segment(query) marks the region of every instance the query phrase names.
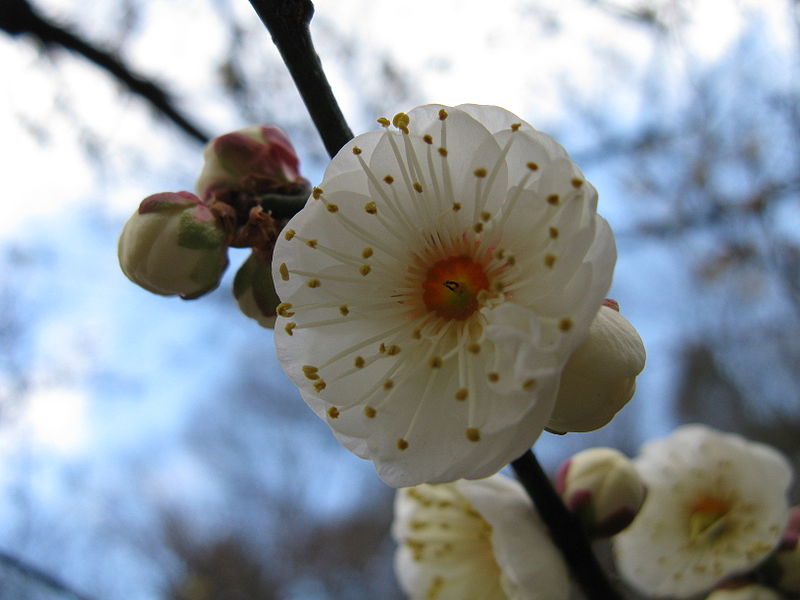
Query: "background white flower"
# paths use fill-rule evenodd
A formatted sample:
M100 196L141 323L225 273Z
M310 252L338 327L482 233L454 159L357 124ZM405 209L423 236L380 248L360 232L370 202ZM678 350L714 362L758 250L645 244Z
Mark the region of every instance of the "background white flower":
M613 237L605 221L596 215L597 194L558 144L511 113L496 107L465 105L455 108L427 105L395 116L393 127L383 118L384 129L356 137L333 159L305 208L292 219L276 245L273 266L276 289L282 301L275 336L279 359L309 405L329 423L339 440L356 454L374 461L381 477L392 486L482 477L496 472L530 446L542 431L552 410L561 368L585 335L609 286L616 256Z
M632 525L615 538L615 557L621 573L632 585L649 595L684 597L709 589L722 578L751 569L769 554L780 540L788 515L787 489L791 479L791 471L787 461L773 449L732 434L724 434L699 425L681 427L667 438L646 444L635 463L649 491L644 506Z
M469 599L504 600L560 600L570 597L570 586L566 568L557 550L550 540L545 527L522 488L516 481L498 474L487 479L435 485L424 485L397 490L393 534L398 543L394 567L402 587L412 600L465 600Z

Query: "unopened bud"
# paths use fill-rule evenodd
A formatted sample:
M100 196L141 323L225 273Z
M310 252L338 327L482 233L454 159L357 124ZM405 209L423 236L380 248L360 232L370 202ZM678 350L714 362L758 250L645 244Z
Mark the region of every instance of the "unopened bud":
M800 506L795 506L790 510L788 523L776 551L764 564L761 569L763 579L774 585L779 589L790 594L800 594Z
M588 335L571 356L562 372L557 400L547 428L553 432L590 431L605 426L634 395L636 378L645 366L645 350L641 339L633 326L612 305L610 300L601 307L590 327Z
M297 194L297 184L302 183L302 188L307 191L306 182L299 174L299 160L287 136L278 127L254 125L243 129L214 138L204 149L204 166L196 184L196 191L200 197L207 201L215 194L224 194L232 192L248 192L281 193L281 187L287 187L286 194Z
M577 514L588 534L597 537L607 537L617 534L631 523L643 504L646 494L644 485L631 460L619 452L610 448L592 448L574 455L560 466L556 480L556 488L569 510Z
M726 586L713 591L705 600L781 600L781 596L777 592L770 588L760 585L752 583L746 583L729 587Z
M185 191L176 193L165 192L152 195L144 199L137 210L127 221L120 236L118 246L118 258L123 273L132 281L150 292L162 295L179 295L185 299L195 298L216 288L228 263L224 232L207 206L195 195Z
M268 260L264 260L258 251L253 251L246 261L242 264L235 277L233 287L234 296L242 313L249 317L255 319L262 327L273 328L276 320L276 314L280 301L274 287L270 265ZM289 311L289 307L283 310Z

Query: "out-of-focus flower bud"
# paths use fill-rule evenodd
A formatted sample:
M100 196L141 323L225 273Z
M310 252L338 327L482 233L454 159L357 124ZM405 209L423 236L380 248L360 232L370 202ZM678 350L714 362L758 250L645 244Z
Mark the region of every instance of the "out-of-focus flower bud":
M795 594L800 593L800 506L796 506L790 509L789 519L782 538L775 553L766 561L761 570L766 580L781 590L786 592Z
M298 194L297 183L302 184L303 192L307 195L307 182L299 175L299 160L287 136L278 127L255 125L214 138L206 147L204 153L204 165L196 184L197 195L207 201L214 195L224 195L232 191L256 193L260 192L289 195Z
M645 366L645 350L641 339L633 326L619 313L616 301L606 300L591 325L587 336L570 357L561 375L559 391L554 410L548 424L548 430L559 433L594 430L606 425L634 394L636 377Z
M643 504L646 494L644 485L631 460L619 452L610 448L592 448L574 455L559 467L555 485L564 502L571 511L577 514L588 534L597 537L607 537L617 534L631 523Z
M291 316L290 307L281 305L273 284L272 275L269 258L264 258L263 253L255 250L242 265L235 276L233 287L234 296L242 313L255 320L262 326L268 328L273 328L275 323L277 311L281 311L282 316Z
M729 587L727 586L714 590L705 600L780 600L781 596L770 588L760 585L752 583L745 583L740 585L736 585Z
M144 199L137 210L127 221L120 236L118 246L118 257L123 273L132 281L150 292L162 295L179 295L185 299L195 298L216 288L228 263L227 252L223 230L205 203L193 194L184 191L175 193L167 192L154 194Z

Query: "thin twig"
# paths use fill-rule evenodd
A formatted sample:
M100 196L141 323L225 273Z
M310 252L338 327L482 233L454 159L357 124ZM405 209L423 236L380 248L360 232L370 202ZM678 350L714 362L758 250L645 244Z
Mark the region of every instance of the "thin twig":
M551 537L568 565L573 576L588 600L622 600L622 596L612 586L592 550L589 542L578 521L566 508L531 450L511 463L517 477L529 495L551 533Z
M51 574L46 572L39 568L29 564L18 557L12 555L4 551L0 550L0 564L15 571L27 579L34 580L40 584L56 592L68 595L76 600L92 600L92 598L76 591L70 587L65 583Z
M333 157L353 136L339 107L325 75L319 58L314 49L309 29L309 24L314 12L313 3L309 0L250 0L251 4L268 30L288 69L330 156Z
M107 71L124 85L133 93L143 98L161 114L165 116L191 137L202 143L208 142L208 136L177 109L166 91L154 83L133 73L126 65L110 53L98 48L64 27L53 23L43 16L26 0L1 0L0 5L0 29L12 36L28 34L37 38L45 47L58 46L79 54L96 65Z

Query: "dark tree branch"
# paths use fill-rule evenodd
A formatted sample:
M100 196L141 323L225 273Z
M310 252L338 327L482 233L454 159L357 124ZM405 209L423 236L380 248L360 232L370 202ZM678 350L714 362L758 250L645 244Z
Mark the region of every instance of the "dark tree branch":
M0 551L0 564L15 571L27 579L33 580L53 591L70 596L76 600L93 600L90 597L77 592L59 579L52 575L4 551Z
M123 63L111 54L98 48L62 26L54 24L38 13L34 7L25 0L1 0L0 5L0 28L13 37L25 34L34 35L46 48L58 46L79 54L96 65L105 70L122 83L133 93L143 98L161 114L165 116L186 133L199 142L204 143L210 138L177 109L169 95L164 89L150 81L135 74Z
M511 463L517 477L527 492L551 533L551 537L563 556L574 578L581 588L586 598L590 600L622 600L622 596L610 583L592 551L590 544L578 521L566 508L530 449L523 455Z
M325 75L319 58L314 49L309 30L309 26L314 10L312 2L308 0L250 0L251 4L270 33L275 44L285 62L329 154L332 158L353 136L343 116Z

